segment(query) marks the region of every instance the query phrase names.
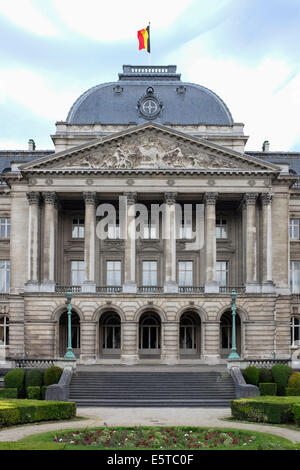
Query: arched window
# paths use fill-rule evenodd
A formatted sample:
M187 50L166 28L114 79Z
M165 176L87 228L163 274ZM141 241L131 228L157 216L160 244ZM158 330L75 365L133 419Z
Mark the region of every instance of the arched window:
M296 317L292 317L291 320L291 345L294 346L300 346L300 319Z
M119 315L113 312L105 314L100 324L102 331L102 349L106 351L112 351L120 350L121 346L121 323Z
M0 346L5 346L9 344L9 318L6 316L2 316L4 317L0 317Z
M187 312L182 314L180 321L179 345L181 354L187 354L196 353L200 353L200 327L201 323L199 318L192 312Z
M145 313L141 316L139 324L139 348L141 353L160 353L160 349L161 323L159 316L155 313Z
M223 314L221 318L220 331L220 341L221 357L226 357L230 354L232 346L232 311L228 311ZM240 318L238 314L236 314L236 345L238 354L240 354L241 344L241 325Z
M77 313L72 312L71 319L71 340L73 352L77 358L80 354L80 319ZM59 327L60 349L59 347L60 353L60 357L64 356L66 352L68 343L68 315L66 312L61 315L59 322Z

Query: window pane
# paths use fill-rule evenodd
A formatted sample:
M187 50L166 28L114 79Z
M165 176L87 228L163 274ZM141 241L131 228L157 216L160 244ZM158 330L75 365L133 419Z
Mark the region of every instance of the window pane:
M193 262L191 261L180 261L179 264L179 273L178 280L179 286L193 286Z
M71 268L71 275L72 285L82 285L85 279L85 265L84 261L72 261Z
M72 238L84 238L84 219L80 218L74 218L72 222Z
M143 286L156 286L157 284L157 262L145 261L143 263Z
M107 275L106 277L107 281L106 285L109 286L120 286L121 284L121 262L119 261L107 261Z

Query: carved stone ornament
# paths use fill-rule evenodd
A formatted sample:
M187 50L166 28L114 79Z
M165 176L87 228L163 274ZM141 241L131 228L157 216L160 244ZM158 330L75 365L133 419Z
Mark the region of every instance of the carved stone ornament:
M126 198L127 196L127 205L132 205L136 203L137 197L137 193L133 192L126 192L123 194Z
M206 204L207 205L215 205L218 197L218 193L216 192L209 192L204 194L204 201Z
M162 102L154 92L153 87L148 87L146 93L139 100L137 104L137 108L139 112L139 115L145 119L150 120L155 119L161 112L163 108Z
M164 194L164 200L166 204L171 205L176 203L177 193L173 192L169 192Z
M109 143L104 143L100 145L92 151L91 150L85 154L67 155L63 158L49 161L44 168L67 169L107 170L140 169L208 169L212 170L217 169L227 169L250 170L257 169L257 167L236 157L205 149L199 144L163 135L155 131L147 130L147 131L122 137L122 141L116 139Z
M245 205L255 205L258 197L258 193L246 193L244 196L243 201Z
M84 192L83 194L83 198L85 202L85 204L90 204L95 205L96 201L96 192Z
M29 205L39 204L40 198L40 193L38 192L27 192L26 194Z
M47 191L48 192L43 192L42 195L45 202L45 203L50 204L51 204L55 205L57 202L57 196L55 192L51 192Z
M271 193L263 193L261 196L262 204L264 205L268 205L272 204L273 196L273 194Z

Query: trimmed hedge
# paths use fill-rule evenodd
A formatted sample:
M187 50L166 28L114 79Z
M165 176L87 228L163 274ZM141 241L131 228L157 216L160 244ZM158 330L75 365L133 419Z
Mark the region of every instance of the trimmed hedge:
M300 396L300 389L298 388L287 387L285 390L286 390L286 396Z
M41 387L37 386L30 386L26 388L27 394L28 399L37 400L39 400L41 397Z
M73 419L76 415L76 404L72 402L38 401L39 400L0 400L0 426L10 426L20 424L30 423L42 421Z
M29 387L36 386L41 387L43 384L43 372L39 369L30 369L32 370L28 370L25 375L25 387L26 389Z
M17 388L18 390L18 397L24 397L24 381L25 371L22 369L14 369L5 374L4 379L5 388Z
M0 401L2 397L3 398L10 398L15 399L13 398L18 398L18 389L16 388L0 388Z
M300 404L296 404L295 406L294 404L293 410L294 416L294 420L296 424L296 425L300 427Z
M234 400L231 401L231 407L232 417L239 420L243 420L255 422L270 423L282 424L287 423L294 422L294 412L293 410L295 405L300 405L300 397L257 397L253 398L249 398Z
M60 367L54 366L52 366L45 371L44 376L44 385L48 386L53 384L57 384L58 383L63 371Z
M276 364L271 369L274 380L277 384L277 394L280 396L285 396L285 390L288 385L288 382L289 378L293 371L292 368L287 365L283 364Z
M271 369L265 368L259 368L259 383L273 383L274 381L272 374Z
M46 395L46 391L47 387L48 386L44 385L41 387L41 399L44 400L45 400Z
M277 390L277 384L275 383L259 383L259 387L261 396L276 396Z
M257 385L258 384L259 376L259 370L258 368L253 366L248 366L244 371L244 377L247 384Z
M291 374L288 381L288 387L291 388L300 389L300 374L299 372L295 372Z

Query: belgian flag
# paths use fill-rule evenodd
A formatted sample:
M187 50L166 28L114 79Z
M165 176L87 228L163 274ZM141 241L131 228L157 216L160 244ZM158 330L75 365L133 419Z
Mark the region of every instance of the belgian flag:
M139 41L139 50L146 49L147 52L150 53L150 22L148 26L144 29L141 30L137 32L137 36Z

